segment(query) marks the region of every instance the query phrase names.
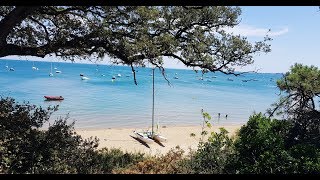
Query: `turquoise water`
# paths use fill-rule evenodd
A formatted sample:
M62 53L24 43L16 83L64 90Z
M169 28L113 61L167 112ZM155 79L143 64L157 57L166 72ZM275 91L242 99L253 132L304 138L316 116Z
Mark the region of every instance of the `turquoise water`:
M138 86L134 84L131 68L124 66L115 66L88 64L64 63L53 63L53 77L49 77L51 62L46 62L10 60L0 60L0 95L13 97L20 102L25 101L45 107L59 104L59 110L52 115L51 121L60 116L64 117L69 114L69 121L76 121L75 128L82 128L145 127L151 127L152 109L152 68L138 68L137 75ZM244 124L253 112L264 112L274 102L278 99L275 80L281 77L281 74L261 73L249 73L237 77L220 73L208 73L203 76L203 80L198 80L202 75L191 70L171 69L166 69L166 73L171 85L170 87L157 69L155 73L155 121L162 125L196 125L201 124L201 108L212 116L212 124ZM60 102L44 101L44 95L61 95L66 99ZM79 73L84 73L90 80L81 80ZM112 77L118 74L122 75L112 82ZM6 65L15 69L15 71L10 71L5 67ZM34 64L39 70L31 69ZM56 69L62 73L55 73ZM228 78L234 80L229 82ZM217 118L220 112L221 117ZM174 79L175 75L179 79ZM243 82L250 79L251 81Z

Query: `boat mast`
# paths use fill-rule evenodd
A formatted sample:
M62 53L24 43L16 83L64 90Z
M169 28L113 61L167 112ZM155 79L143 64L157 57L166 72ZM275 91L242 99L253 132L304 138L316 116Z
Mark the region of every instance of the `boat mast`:
M154 68L152 69L153 73L153 96L152 111L152 136L151 134L152 138L154 133L153 127L154 129Z

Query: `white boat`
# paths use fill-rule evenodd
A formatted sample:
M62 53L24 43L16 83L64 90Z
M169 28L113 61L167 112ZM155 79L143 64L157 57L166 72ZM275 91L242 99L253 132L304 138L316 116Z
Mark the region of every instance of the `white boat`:
M13 68L8 69L11 71L15 71L15 69Z
M82 76L81 79L84 80L89 80L89 78L84 76Z
M121 74L119 74L116 76L121 77Z
M9 69L8 62L6 62L6 64L5 68L8 69Z
M37 68L34 64L34 60L33 63L32 70L39 70L39 68Z
M157 133L153 133L153 134L152 136L152 132L148 131L150 132L147 132L149 138L156 140L154 141L163 142L167 142L167 138L166 138L163 136Z
M153 137L154 140L161 142L167 142L167 138L165 138L165 137L158 134L154 134Z
M52 69L52 62L51 65L49 76L52 77L53 76Z
M56 73L60 73L62 72L58 70L57 72L56 70Z
M37 70L37 68L34 64L34 60L33 63L32 70Z
M155 142L154 141L154 140L149 138L147 133L145 132L141 132L133 131L133 133L137 136L135 137L142 141L148 144Z
M178 79L177 75L176 77L175 75L174 79Z
M146 133L149 138L159 142L166 142L167 140L168 139L156 132L154 132L154 68L152 69L153 71L152 75L153 77L153 94L152 109L152 128L151 132L148 132Z
M152 69L153 71L152 75L153 77L153 93L152 116L152 130L150 131L133 131L137 138L144 142L148 144L154 142L154 141L161 142L166 142L167 140L168 139L158 133L154 131L154 69Z

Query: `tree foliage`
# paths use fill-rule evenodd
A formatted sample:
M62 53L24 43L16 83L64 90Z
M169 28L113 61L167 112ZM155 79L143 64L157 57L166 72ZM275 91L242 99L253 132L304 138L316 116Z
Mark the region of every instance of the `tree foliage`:
M184 173L201 174L218 174L225 173L225 167L230 157L234 153L234 149L233 145L234 139L228 135L228 131L223 128L220 128L220 132L211 132L211 133L206 142L200 142L198 148L196 152L191 152L188 160L186 160L181 164L184 168Z
M233 158L228 166L229 171L236 173L244 174L251 173L255 174L276 173L285 173L289 171L290 167L290 156L285 150L285 146L284 141L290 127L288 121L282 121L272 120L262 116L261 114L257 114L250 117L250 118L246 125L241 128L238 135L238 139L236 140L235 145L236 152L233 156Z
M301 174L310 173L320 173L320 152L318 147L307 142L302 142L291 145L287 144L287 142L290 138L290 134L294 125L292 121L286 121L267 118L260 113L255 115L251 116L247 124L240 129L237 140L235 142L235 152L229 160L229 162L226 167L226 171L230 173L249 174L288 174L297 173Z
M233 167L234 172L239 173L320 173L320 153L319 149L320 131L320 114L315 102L316 98L319 97L320 87L320 70L314 66L307 66L296 63L283 77L277 81L277 85L283 95L280 98L279 102L273 104L273 108L268 110L269 118L265 117L260 114L252 116L249 120L246 126L242 127L239 134L239 138L235 144L236 153L229 167ZM282 116L282 120L270 119L275 113Z
M283 114L287 115L287 118L292 119L296 119L301 117L298 116L303 116L304 113L316 110L318 109L315 104L315 98L319 97L320 91L320 71L317 67L313 66L308 66L296 63L295 65L291 66L290 72L287 72L281 79L277 81L277 85L280 90L284 95L280 98L279 102L274 104L275 107L273 111L269 110L271 117L275 112L278 114Z
M228 74L237 74L233 71L235 66L244 66L253 63L253 55L260 52L270 52L270 46L266 42L272 39L266 36L264 40L254 43L249 42L246 37L227 33L224 29L236 26L239 22L241 11L238 7L213 6L203 7L157 6L150 7L146 6L120 6L116 7L104 6L58 6L18 7L1 6L0 11L0 57L11 55L26 55L42 57L53 54L57 56L70 59L79 58L89 58L103 57L107 55L113 58L113 63L119 63L131 66L135 76L134 66L144 66L149 63L161 69L164 76L163 61L164 57L176 59L190 67L199 67L205 71L218 71Z
M300 64L296 64L292 66L290 71L285 74L283 78L277 81L277 84L280 90L286 94L281 97L279 102L274 104L275 107L273 111L269 110L272 116L275 111L279 114L284 114L286 117L286 119L293 122L293 126L290 132L290 138L286 141L290 146L301 143L314 145L319 148L320 146L319 142L320 138L320 116L319 107L317 107L315 102L319 96L320 90L320 71L317 67L313 66L308 66Z

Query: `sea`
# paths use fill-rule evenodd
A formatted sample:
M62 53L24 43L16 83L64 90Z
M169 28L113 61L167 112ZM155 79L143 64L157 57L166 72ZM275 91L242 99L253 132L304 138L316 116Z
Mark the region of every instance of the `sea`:
M214 125L241 125L246 123L252 114L261 112L265 113L272 103L277 102L279 91L275 81L283 76L279 73L245 73L239 76L228 75L218 72L210 72L203 75L199 72L185 69L165 69L166 80L158 69L155 69L154 82L154 102L153 98L152 68L144 67L136 67L136 73L137 85L135 85L131 67L126 66L106 65L58 62L50 62L26 60L11 60L1 59L0 64L0 96L4 97L11 96L19 103L27 102L44 108L57 105L59 110L53 113L48 123L52 123L59 118L67 118L70 123L75 121L75 128L83 129L116 128L128 127L141 128L148 128L152 126L152 109L154 103L154 125L161 126L176 126L201 125L203 121L202 110L210 114L211 118L210 122ZM64 101L45 101L44 96L64 96ZM80 74L90 78L82 81ZM51 71L54 76L48 76Z

